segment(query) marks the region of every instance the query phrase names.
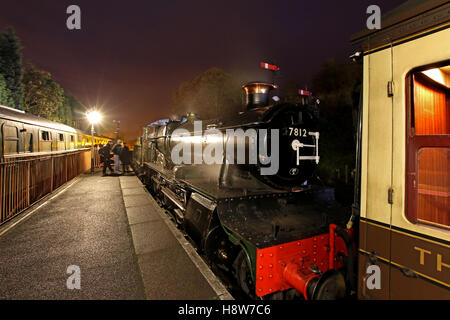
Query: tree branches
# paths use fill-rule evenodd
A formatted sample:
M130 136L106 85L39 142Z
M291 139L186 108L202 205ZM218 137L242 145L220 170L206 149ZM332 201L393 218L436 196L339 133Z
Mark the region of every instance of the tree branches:
M64 92L57 82L53 80L50 73L36 68L36 67L30 64L26 70L23 78L24 90L24 107L26 111L36 115L50 119L52 116L64 102Z
M23 75L21 45L19 39L16 37L12 28L8 28L6 32L0 34L0 74L3 77L4 87L2 91L0 87L0 104L6 105L10 107L21 109L23 108L23 88L22 81Z

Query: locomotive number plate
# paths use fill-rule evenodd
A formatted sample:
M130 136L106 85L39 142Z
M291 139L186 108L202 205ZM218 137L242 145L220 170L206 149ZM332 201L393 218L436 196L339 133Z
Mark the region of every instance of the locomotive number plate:
M287 131L287 132L289 136L300 137L307 137L307 130L305 129L290 127L289 127Z

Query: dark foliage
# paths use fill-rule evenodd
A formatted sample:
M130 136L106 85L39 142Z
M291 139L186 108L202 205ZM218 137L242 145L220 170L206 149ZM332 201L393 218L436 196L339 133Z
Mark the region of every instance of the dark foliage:
M355 165L355 129L356 125L354 112L357 106L359 93L360 84L362 79L362 69L359 64L351 63L337 62L333 60L329 60L324 63L320 71L313 79L313 92L320 100L320 130L321 134L320 141L320 147L321 161L318 172L322 179L329 184L335 185L341 183L345 180L345 169L347 165L347 178L350 174ZM350 177L347 181L351 182Z
M9 106L15 105L14 104L10 90L7 87L6 82L2 74L0 74L0 105Z
M22 82L23 76L21 45L20 40L16 37L12 28L8 28L6 32L0 33L0 72L3 76L7 91L4 91L3 95L9 95L9 98L4 98L10 107L21 109L23 109L23 98L24 94Z
M30 64L26 69L23 80L24 88L24 107L27 112L49 119L58 120L58 109L63 108L64 98L64 91L52 77L50 73L39 69Z

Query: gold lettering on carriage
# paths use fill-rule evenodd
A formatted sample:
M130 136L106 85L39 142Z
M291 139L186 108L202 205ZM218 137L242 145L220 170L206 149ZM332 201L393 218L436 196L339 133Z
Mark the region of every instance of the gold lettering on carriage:
M437 271L442 271L442 267L449 268L450 268L450 264L443 263L442 260L442 256L441 254L437 254Z
M450 264L444 263L443 260L443 255L437 252L436 257L436 270L442 273L443 267L449 269L450 269ZM426 258L425 254L430 255L434 254L430 251L416 246L414 246L414 250L419 251L419 261L420 265L425 265L425 258Z

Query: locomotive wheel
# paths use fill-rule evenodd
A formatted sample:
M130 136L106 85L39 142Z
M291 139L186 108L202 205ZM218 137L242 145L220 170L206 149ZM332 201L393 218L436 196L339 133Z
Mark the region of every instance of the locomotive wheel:
M256 299L255 290L255 285L251 275L250 267L247 259L244 250L241 250L238 255L234 263L235 272L237 280L239 285L246 295L252 299Z

